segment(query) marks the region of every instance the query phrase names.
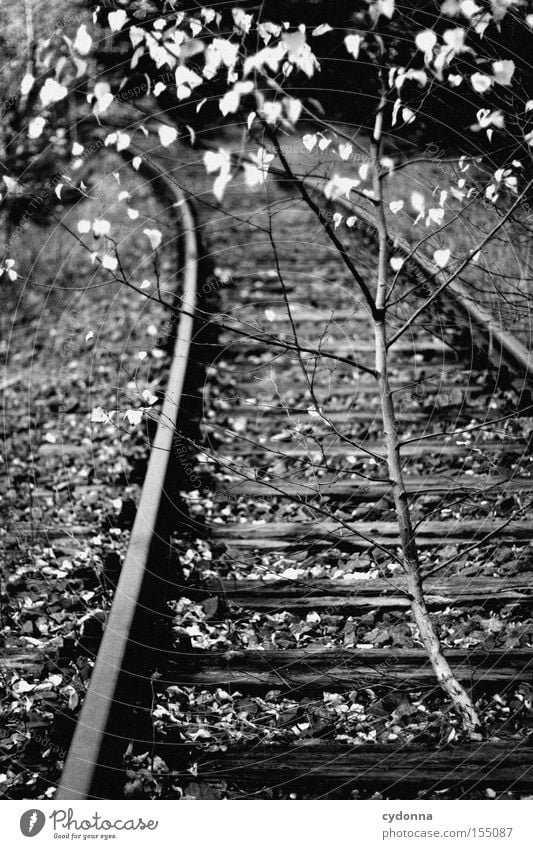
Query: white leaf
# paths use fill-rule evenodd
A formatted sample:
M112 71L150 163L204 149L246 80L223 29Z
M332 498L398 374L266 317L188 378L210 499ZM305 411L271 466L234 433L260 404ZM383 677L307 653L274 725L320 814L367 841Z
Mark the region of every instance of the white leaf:
M476 114L477 119L481 128L484 129L492 125L493 125L499 128L503 128L505 124L505 119L503 113L499 110L491 112L487 109L480 109Z
M24 75L22 80L20 89L23 96L26 96L30 91L33 86L35 79L31 72Z
M92 44L92 39L87 30L86 25L82 25L78 28L73 47L78 53L83 56L87 55L90 51Z
M16 681L12 688L13 692L18 695L31 692L35 689L35 685L29 684L26 680L21 679Z
M221 172L214 182L213 187L213 192L216 198L219 202L222 200L226 186L232 179L232 175L226 172Z
M233 19L236 27L244 33L247 34L249 33L253 20L253 16L245 13L242 9L238 8L234 8L232 11Z
M432 57L434 48L437 42L437 36L432 30L428 29L418 33L415 38L416 47L425 54L425 59L426 63L430 61Z
M82 76L86 73L87 69L87 62L75 55L73 55L73 62L76 67L76 79Z
M331 143L331 139L328 139L323 137L319 139L318 145L320 150L322 151L326 149Z
M78 221L78 223L77 228L79 233L82 234L86 234L90 231L91 227L91 222L86 219L82 219Z
M189 24L192 36L195 37L201 32L202 28L202 24L198 21L195 19L190 19Z
M68 94L68 89L64 86L60 84L54 79L48 77L43 87L40 91L40 98L43 105L45 107L64 99Z
M143 290L150 288L151 284L150 280L144 279L140 285L140 289Z
M319 67L316 58L306 40L305 29L305 25L301 24L296 32L285 32L282 37L282 43L287 49L287 62L285 66L290 74L292 65L305 73L309 78L313 75L315 68Z
M2 178L7 190L8 195L18 195L23 193L23 189L19 182L6 174Z
M108 23L111 31L119 31L124 25L127 19L127 15L125 10L117 10L108 14Z
M511 85L511 81L515 70L515 63L511 60L500 60L492 63L495 82L505 86Z
M403 258L399 257L391 257L390 262L391 267L395 271L399 271L402 267L404 263L404 262Z
M451 253L449 249L442 249L434 252L433 257L435 264L440 268L444 268L448 264L450 257Z
M336 230L342 222L343 218L342 214L338 213L334 213L333 217L334 229Z
M260 149L257 154L251 153L249 158L253 161L243 163L246 184L251 188L264 184L269 170L269 164L275 157L263 149ZM220 173L229 174L227 169Z
M282 103L275 101L265 101L262 106L260 114L262 115L269 124L274 124L282 117L283 107Z
M345 36L344 43L347 50L353 57L354 59L358 58L360 47L362 40L363 40L361 36L354 34Z
M79 698L78 694L75 689L72 685L68 685L65 689L65 695L68 695L68 705L70 710L74 710L78 706L79 702Z
M117 269L118 265L118 261L117 261L116 257L109 255L104 255L102 258L102 266L106 269L113 271Z
M94 333L93 331L89 331L86 335L85 337L85 341L87 342L94 338Z
M138 410L130 409L124 414L124 418L127 419L129 423L133 426L137 426L142 420L144 411L141 409Z
M158 402L158 397L156 396L147 389L142 391L142 397L145 402L150 406L152 406Z
M41 117L37 117L32 119L29 125L28 130L28 135L30 139L35 139L41 136L42 133L46 124L45 119Z
M231 160L229 151L223 149L219 149L218 152L208 151L204 154L204 163L207 173L212 173L218 170L221 171L229 171Z
M223 116L237 112L240 105L241 97L245 94L250 93L253 89L253 83L250 81L246 81L242 82L237 82L234 87L223 96L219 102L219 108Z
M254 55L248 56L244 62L243 75L245 77L254 70L262 71L265 64L272 72L277 73L279 66L287 51L287 47L282 42L274 47L266 47Z
M99 82L95 84L94 91L94 96L97 102L94 112L100 114L107 110L112 103L114 98L109 85L107 82Z
M463 0L460 5L461 13L466 17L470 19L475 15L482 11L481 7L477 6L477 4L472 0Z
M119 202L127 199L130 198L130 194L128 191L124 190L119 193L118 198Z
M463 81L463 77L459 74L451 74L451 72L448 76L448 80L449 84L453 87L457 87L460 86Z
M428 219L426 223L433 222L438 225L442 224L444 216L444 209L439 207L440 208L433 208L429 209L428 214Z
M205 53L205 62L203 72L205 79L213 79L222 63L226 68L231 69L235 66L239 52L239 46L225 39L214 38L207 47Z
M397 201L394 201L389 203L389 207L392 213L396 214L403 208L404 204L405 203L401 200Z
M422 213L425 211L425 200L424 196L420 193L415 191L411 195L411 205L417 212Z
M127 214L131 221L132 220L136 220L139 216L139 211L135 209L131 208L127 208Z
M318 37L329 32L334 30L328 23L324 23L317 26L312 32L312 36Z
M154 229L148 229L143 229L143 232L147 237L150 242L151 248L155 251L160 246L162 239L162 234L160 230Z
M111 226L109 221L105 219L97 219L93 221L92 226L93 232L96 237L104 236L108 236L110 233Z
M145 30L139 27L135 26L131 26L129 30L129 34L130 38L133 48L136 48L144 40L146 35Z
M296 98L291 97L289 98L284 98L283 101L285 108L287 118L291 124L295 125L298 121L303 107L302 101Z
M352 179L348 177L342 177L335 173L325 187L323 192L328 199L333 199L340 195L349 198L350 193L352 190L360 185L360 181Z
M139 170L140 167L142 163L142 160L140 156L137 156L133 158L132 162L132 166L135 170Z
M64 186L64 184L62 183L58 183L60 184L57 184L54 191L58 199L61 199L61 193Z
M175 79L177 90L177 96L180 100L190 96L191 90L202 84L202 79L199 75L186 65L180 65L176 70L175 75Z
M166 90L167 86L163 83L161 82L157 82L154 88L154 89L153 93L155 97L159 97L159 96L162 92Z
M354 226L355 225L357 221L357 217L353 215L353 216L348 217L346 221L346 225L350 228Z
M490 88L492 84L492 79L488 75L477 72L472 74L470 78L471 83L474 90L475 91L482 94L486 92Z
M165 147L170 145L175 142L178 136L178 133L176 129L167 125L162 125L164 126L159 127L158 133L161 144Z
M102 407L97 407L92 410L90 421L93 423L103 423L108 422L109 418L108 414L104 411Z
M137 354L137 358L142 361L148 356L147 352L145 351L139 351Z
M84 147L79 143L75 142L72 147L72 154L77 157L82 155L84 151Z
M378 0L377 5L378 13L384 15L390 19L393 17L395 8L395 0Z
M345 161L349 159L353 151L353 146L349 143L339 144L338 150L341 160Z
M443 40L453 52L464 52L465 48L464 44L466 35L465 29L461 27L457 27L457 28L445 30L443 34ZM449 52L448 57L449 59Z
M120 151L125 150L131 145L131 138L129 134L118 131L117 136L117 141L116 148L117 152L122 152Z
M308 151L312 151L315 146L316 146L317 142L317 134L305 134L302 139L302 142L304 146Z
M395 126L397 119L398 113L401 106L401 101L398 97L395 101L393 108L392 115L392 126Z

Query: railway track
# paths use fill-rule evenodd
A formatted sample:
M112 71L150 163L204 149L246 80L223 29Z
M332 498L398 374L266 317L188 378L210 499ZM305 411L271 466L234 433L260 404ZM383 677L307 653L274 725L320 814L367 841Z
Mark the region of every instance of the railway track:
M372 335L367 313L313 214L271 181L265 191L247 195L239 185L228 186L223 213L200 201L195 224L183 196L177 197L186 236L185 279L175 357L130 546L57 795L59 799L126 796L217 798L324 798L433 796L454 787L455 796L530 793L533 787L533 751L524 728L531 713L533 650L531 547L533 516L527 501L531 486L530 405L527 352L509 337L497 336L486 315L475 313L475 345L457 311L457 297L414 326L405 343L397 346L392 371L407 486L417 527L428 601L446 652L461 681L471 690L483 719L483 733L467 742L435 681L409 614L409 599L396 556L398 541L389 485L382 460L382 428L372 373ZM362 271L372 279L375 250L371 237L358 234L349 248ZM209 188L202 169L187 163L188 191L204 198ZM200 390L186 373L188 366L205 376ZM183 183L183 171L168 169L170 182ZM407 316L402 305L394 318L400 327ZM216 302L202 300L201 291L216 292Z

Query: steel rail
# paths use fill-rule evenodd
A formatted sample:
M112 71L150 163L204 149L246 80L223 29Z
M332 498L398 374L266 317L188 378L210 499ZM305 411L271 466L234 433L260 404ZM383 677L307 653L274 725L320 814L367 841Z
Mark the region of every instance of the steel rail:
M129 640L130 633L146 572L164 498L164 484L171 458L176 423L180 408L193 331L198 279L198 249L193 215L184 194L166 181L159 187L166 195L171 191L181 218L184 249L184 259L182 275L183 291L180 301L183 311L180 315L167 388L125 560L120 575L87 692L68 753L55 798L59 800L78 800L91 798L91 790ZM144 169L152 182L162 181L161 174L145 164Z

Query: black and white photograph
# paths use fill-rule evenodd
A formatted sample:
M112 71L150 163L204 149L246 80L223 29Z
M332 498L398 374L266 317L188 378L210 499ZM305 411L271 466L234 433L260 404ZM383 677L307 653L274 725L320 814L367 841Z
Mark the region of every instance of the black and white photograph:
M281 840L308 844L305 819L332 816L332 800L352 818L375 817L375 833L353 835L353 845L527 846L530 838L517 824L533 798L533 8L532 0L222 0L11 0L0 9L0 395L2 410L0 625L0 792L18 839L119 839L136 846L163 839L157 816L202 822L202 810L174 803L223 801L274 802L272 829L281 811L300 820ZM232 816L235 841L263 838L265 809L248 806ZM218 807L209 806L213 841L217 839Z

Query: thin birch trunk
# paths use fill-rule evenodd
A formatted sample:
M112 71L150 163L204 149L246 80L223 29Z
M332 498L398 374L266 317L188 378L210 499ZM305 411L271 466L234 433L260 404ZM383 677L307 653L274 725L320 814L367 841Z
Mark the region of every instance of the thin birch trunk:
M417 547L408 499L403 477L393 398L389 382L386 316L386 306L388 267L388 234L384 208L382 179L380 167L383 114L387 98L382 94L375 122L372 144L372 166L374 197L376 205L379 248L378 275L374 324L375 350L375 363L377 372L389 477L392 484L394 501L412 614L439 684L460 713L465 730L472 731L478 727L480 723L471 698L457 679L443 654L441 644L425 602Z

